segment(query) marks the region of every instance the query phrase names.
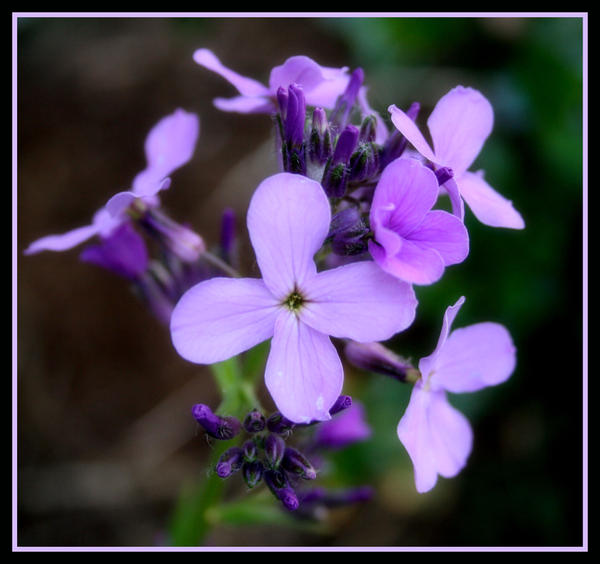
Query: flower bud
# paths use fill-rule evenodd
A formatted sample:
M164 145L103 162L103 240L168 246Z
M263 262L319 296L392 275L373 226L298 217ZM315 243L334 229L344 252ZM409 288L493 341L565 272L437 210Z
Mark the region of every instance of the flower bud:
M244 429L249 433L256 433L260 432L265 428L266 422L265 417L258 410L254 409L248 413L244 419L243 424Z
M286 445L282 437L276 434L270 434L266 439L264 445L264 449L267 462L271 468L276 469L278 468L284 456Z
M352 405L352 398L347 395L340 395L333 405L330 409L329 413L332 416L342 411L351 407Z
M359 134L358 128L352 125L348 125L340 134L337 140L333 156L328 161L324 171L321 183L327 195L332 198L339 198L343 197L346 191L349 173L349 164L350 158L354 151L356 146Z
M271 491L282 503L286 509L292 511L298 508L299 504L298 498L296 494L289 484L287 478L283 472L271 470L264 471L264 478L265 482Z
M286 435L294 428L295 424L280 413L280 412L276 412L268 418L266 423L268 430L272 432L277 434Z
M316 471L312 465L304 455L299 451L291 447L286 447L284 456L282 461L282 465L285 470L294 475L307 480L313 480L317 476Z
M261 481L263 475L264 469L263 464L259 461L254 461L252 462L246 462L243 464L242 471L243 478L248 488L252 489L254 487Z
M332 111L330 121L339 129L343 129L347 125L350 114L355 103L361 86L364 80L364 71L360 68L356 68L352 73L347 86L344 92L338 99Z
M217 475L222 478L226 478L239 470L244 462L242 449L238 447L232 447L224 452L219 459L215 468Z
M346 345L344 350L346 358L350 363L359 368L368 371L390 376L402 382L410 381L412 382L416 381L417 372L408 361L404 359L379 343L375 342L369 343L360 343L353 341L349 341Z
M238 434L241 429L241 423L234 417L222 417L213 413L209 406L202 404L195 404L192 409L192 414L199 424L203 427L207 434L219 440L229 440Z

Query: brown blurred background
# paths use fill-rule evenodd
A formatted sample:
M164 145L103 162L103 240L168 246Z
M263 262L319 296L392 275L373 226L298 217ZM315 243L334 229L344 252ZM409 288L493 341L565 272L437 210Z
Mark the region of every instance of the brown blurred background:
M161 118L179 107L200 114L200 135L193 161L173 174L173 184L161 201L175 219L189 223L212 245L218 241L220 212L226 205L238 211L243 252L250 251L245 239L244 215L251 192L276 166L270 118L221 113L212 106L213 97L236 94L228 82L193 63L192 54L198 47L210 47L227 67L266 83L270 69L292 55L304 54L327 66L364 66L374 106L383 112L389 103L403 105L420 99L426 116L437 99L451 87L464 82L492 93L506 141L490 146L488 166L504 181L503 193L514 200L533 231L518 234L482 229L480 252L495 253L497 270L476 269L448 276L447 295L425 289L422 298L432 298L412 336L426 354L437 337L443 307L501 272L529 268L527 256L516 254L536 236L534 214L544 194L533 175L517 178L513 171L537 151L560 151L558 147L532 149L522 125L536 120L508 83L492 79L490 69L507 68L522 56L515 50L529 39L533 24L520 19L469 21L464 24L424 20L377 37L380 52L368 46L370 21L359 34L360 21L298 19L80 18L20 18L18 26L18 178L17 206L18 296L18 541L20 546L150 546L165 543L168 520L181 485L204 474L209 448L190 418L191 404L219 401L209 371L183 361L172 348L168 334L116 276L78 261L78 250L25 257L21 253L32 240L89 223L93 214L115 192L125 189L144 164L143 143L148 130ZM441 483L430 497L414 493L411 468L400 444L390 457L394 462L376 479L377 497L370 505L336 513L328 535L262 527L217 527L210 539L212 545L353 545L362 546L429 545L575 545L581 542L581 392L578 384L567 390L536 361L543 350L564 350L575 358L573 375L578 380L579 312L553 310L557 318L544 316L566 293L577 307L579 289L580 181L576 171L561 185L570 197L549 209L537 233L538 249L555 224L558 209L570 235L560 256L572 255L569 281L565 266L543 273L542 287L533 279L510 278L507 292L475 297L460 325L493 318L513 329L532 294L531 322L515 329L522 373L497 396L484 394L483 407L464 408L474 424L478 447L463 477ZM364 393L375 404L390 384L376 379ZM560 339L539 332L555 321L565 331ZM349 390L365 391L359 375L348 373ZM386 47L396 53L386 64L376 65ZM574 92L575 140L580 116ZM388 424L391 437L404 406ZM578 30L567 37L577 49ZM470 44L458 32L464 28L470 35Z

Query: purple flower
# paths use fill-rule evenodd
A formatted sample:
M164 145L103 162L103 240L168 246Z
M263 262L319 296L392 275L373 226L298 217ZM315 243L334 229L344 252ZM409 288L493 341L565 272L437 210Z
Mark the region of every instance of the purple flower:
M145 147L147 167L135 177L131 191L120 192L111 198L106 205L95 214L91 225L80 227L63 234L46 236L35 241L25 250L25 254L33 254L44 250L59 251L68 250L98 234L102 239L110 236L118 227L130 220L124 212L133 200L140 198L146 205L153 207L158 205L158 191L168 188L170 181L168 175L188 161L193 153L198 133L198 117L179 108L172 114L164 118L153 127L146 140Z
M280 87L287 88L292 84L296 84L303 89L307 105L333 108L337 99L345 90L349 80L346 67L340 69L321 66L311 59L305 56L296 56L288 58L281 66L274 67L271 72L268 87L253 79L242 76L222 65L218 58L209 49L198 49L193 56L196 63L218 74L231 83L239 91L240 96L228 99L218 98L214 100L215 106L221 110L243 113L268 113L276 111L276 100L277 92Z
M407 450L414 467L417 492L424 493L435 486L438 474L446 478L456 476L465 465L472 447L472 431L467 419L447 402L446 392L456 393L473 392L489 386L500 384L509 378L516 364L516 351L509 333L502 325L490 322L481 323L450 331L454 319L465 300L462 296L455 304L446 309L441 332L437 346L432 354L420 360L419 367L421 378L415 385L406 411L397 428L398 437Z
M266 385L282 415L296 423L330 419L329 410L339 397L343 381L343 368L338 354L329 337L348 338L361 342L386 339L409 326L414 318L417 303L412 286L386 274L372 262L360 262L317 273L313 258L327 237L331 218L330 204L320 184L303 176L289 173L280 173L265 179L258 187L250 203L247 219L249 234L263 278L215 278L202 282L189 290L176 305L171 321L172 342L180 355L192 362L210 364L230 358L272 337L271 348L266 367Z
M431 284L441 277L446 266L459 263L467 257L469 244L468 234L461 220L448 212L431 209L438 197L439 187L435 173L415 159L398 158L386 167L375 190L370 213L370 222L376 241L369 241L369 250L374 259L384 271L410 283L421 284Z
M392 122L421 155L436 165L453 169L454 178L446 182L445 187L452 201L454 211L462 219L464 211L461 197L465 200L479 221L489 226L522 229L525 225L521 215L513 207L511 202L503 197L484 181L482 170L475 173L467 171L479 153L492 128L494 119L492 105L478 90L458 86L441 98L436 105L427 122L433 143L433 150L410 117L394 105L389 108Z

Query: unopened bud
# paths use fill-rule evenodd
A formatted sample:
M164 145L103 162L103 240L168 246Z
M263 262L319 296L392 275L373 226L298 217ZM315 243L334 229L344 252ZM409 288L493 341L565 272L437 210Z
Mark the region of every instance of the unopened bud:
M291 447L286 447L284 456L282 461L282 465L284 469L292 474L307 480L313 480L317 476L316 471L312 465L304 455L299 451Z
M249 433L256 433L260 432L265 429L266 422L265 417L259 411L255 409L248 413L244 419L243 424L244 429Z
M215 468L217 475L222 478L226 478L239 470L244 462L242 449L238 447L232 447L224 452L219 459Z
M213 413L209 406L202 404L195 404L192 409L192 414L198 423L203 427L207 434L219 440L228 440L236 436L241 431L241 423L234 417L222 417Z

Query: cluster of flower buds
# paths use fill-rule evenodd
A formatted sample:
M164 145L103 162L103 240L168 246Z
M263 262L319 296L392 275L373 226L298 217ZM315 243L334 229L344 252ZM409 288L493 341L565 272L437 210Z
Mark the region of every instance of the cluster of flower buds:
M248 488L252 489L262 481L287 510L293 511L299 508L300 501L305 500L309 507L324 505L335 506L335 500L340 504L347 498L346 504L363 500L365 496L355 495L350 489L347 493L329 492L321 487L317 490L306 488L305 483L317 479L316 464L312 463L303 451L313 453L320 448L338 448L367 437L371 433L362 420L362 411L353 411L351 396L340 396L329 412L331 416L345 411L347 415L340 416L341 431L335 420L323 423L315 422L299 424L292 422L279 412L266 416L257 409L250 410L241 421L234 417L217 415L206 404L195 404L192 409L192 414L198 423L209 436L219 440L230 440L244 432L248 435L247 440L229 448L219 458L214 469L219 477L225 479L239 472ZM297 428L315 428L312 441L301 448L288 444ZM331 422L331 429L326 428Z

